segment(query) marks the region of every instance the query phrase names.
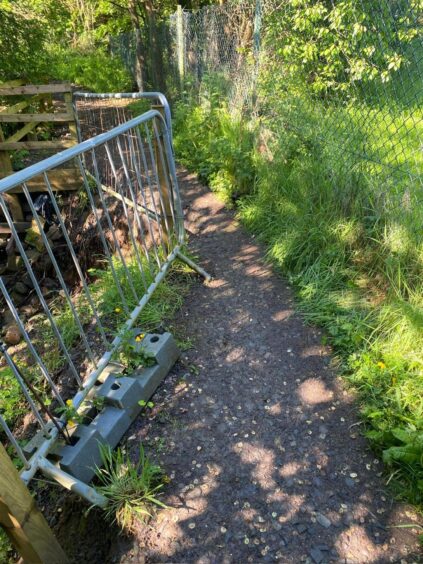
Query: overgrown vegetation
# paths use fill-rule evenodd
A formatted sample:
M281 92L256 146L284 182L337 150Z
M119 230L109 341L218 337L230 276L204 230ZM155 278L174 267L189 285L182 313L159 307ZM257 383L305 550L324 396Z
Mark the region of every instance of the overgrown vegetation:
M84 88L99 92L120 92L135 89L160 89L162 74L157 72L157 65L162 61L158 36L161 20L176 9L177 2L173 0L124 0L120 2L104 0L0 0L0 82L16 79L23 79L29 83L43 83L47 81L68 80ZM135 31L134 53L127 56L133 61L135 75L131 75L125 67L121 58L111 54L110 36ZM195 8L211 2L207 0L188 0L182 3L185 8ZM146 55L146 41L151 51Z
M162 330L167 320L171 319L181 305L188 289L190 281L189 269L183 263L175 262L141 313L137 324L145 332ZM110 268L91 270L92 281L90 288L95 305L103 320L107 320L107 328L111 339L121 330L127 317L122 297L115 283ZM51 374L56 375L66 366L66 359L45 315L41 314L32 318L31 323L38 328L32 334L34 344L42 354L45 365ZM10 426L26 412L26 406L16 380L10 368L6 366L0 369L2 383L0 406L3 416ZM78 344L80 337L79 329L69 305L64 299L59 298L53 309L54 318L66 347L71 351ZM115 357L129 369L142 364L148 365L151 359L141 350L135 349L128 335ZM25 361L25 355L19 354L16 360L19 367L42 397L49 391L39 371ZM120 281L126 303L132 310L135 306L135 299L126 277L122 263L116 259L114 263L116 275ZM92 321L91 308L81 293L74 300L74 304L82 323L86 325ZM132 276L135 290L142 294L144 288L144 283L141 277L137 261L127 259L127 266ZM149 270L145 261L145 280L148 285L153 281L153 275Z
M167 479L159 466L151 462L145 454L141 444L138 460L135 464L131 461L129 454L119 447L114 451L107 445L101 445L102 468L96 468L96 474L99 484L96 489L107 498L108 502L105 508L106 518L112 523L116 522L121 529L127 532L132 532L137 519L145 522L151 517L154 506L163 508L167 508L159 499L160 491Z
M195 170L230 206L236 202L240 219L267 245L269 258L295 285L299 307L307 321L323 326L339 362L339 369L356 390L369 441L385 463L389 482L399 497L423 506L423 239L421 229L423 218L423 193L418 178L422 167L418 149L422 116L410 62L404 56L414 37L410 18L399 21L395 35L403 23L411 33L402 42L390 37L385 59L373 64L380 53L365 58L362 74L356 75L356 31L350 11L362 9L353 3L334 3L337 11L344 9L342 41L347 41L350 57L344 54L328 3L303 1L292 3L286 12L273 12L269 22L268 49L261 68L257 94L258 114L244 114L231 110L227 102L230 89L220 75L212 75L203 80L200 95L188 86L175 114L176 152L190 169ZM358 44L380 49L373 38L379 19ZM363 8L360 26L370 26L371 6ZM326 45L324 57L320 51L304 59L311 42L319 49ZM403 55L398 65L391 64L395 48ZM399 152L394 143L402 143L399 161L392 160ZM345 60L354 65L355 71L345 69ZM413 127L408 127L412 111Z

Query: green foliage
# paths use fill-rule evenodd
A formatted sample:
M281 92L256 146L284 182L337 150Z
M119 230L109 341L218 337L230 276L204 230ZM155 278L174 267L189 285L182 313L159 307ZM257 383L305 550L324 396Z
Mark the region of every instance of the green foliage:
M89 89L96 92L119 92L131 90L132 84L132 80L127 70L124 68L120 59L111 55L104 49L100 47L85 50L81 50L69 48L57 48L51 51L51 75L60 80L68 80L76 84L81 87Z
M155 364L154 354L148 352L142 344L145 334L134 336L133 331L129 331L123 335L122 342L118 350L113 357L113 359L118 361L125 366L128 371L132 371L141 367L147 367Z
M423 505L422 474L423 398L423 297L423 237L419 227L423 220L422 208L418 205L407 205L404 194L412 193L418 203L422 195L410 175L372 164L390 159L395 137L386 123L403 123L406 115L400 106L385 106L380 114L374 104L328 105L290 83L273 66L268 75L261 75L260 92L261 118L233 117L233 129L221 127L222 113L225 121L232 120L224 102L209 105L202 97L180 106L175 119L175 143L186 165L212 181L219 174L226 178L225 196L230 198L239 191L238 168L243 179L246 167L251 180L246 194L238 203L239 217L267 245L269 258L289 277L296 289L299 307L307 321L323 326L326 331L325 341L332 345L339 359L342 371L358 392L360 408L367 425L369 440L384 460L390 476L390 483L400 497ZM403 142L402 163L405 170L416 170L417 130ZM240 127L254 135L244 159L237 159L238 146L231 133ZM368 128L369 111L375 116L372 128ZM235 164L230 175L226 176L227 162ZM216 150L216 145L225 147L225 156Z
M106 517L112 522L116 522L122 530L128 532L133 531L136 519L147 521L151 516L151 511L155 507L167 508L158 498L164 483L164 476L162 470L148 459L141 444L137 463L133 464L129 456L119 447L115 452L107 445L101 445L102 468L96 468L96 475L100 484L96 489L107 498L108 503L105 509Z
M44 51L46 36L41 22L36 17L28 17L14 10L11 2L0 0L0 75L3 80L8 80L21 78L30 81L46 73L47 63Z
M192 99L187 98L177 104L175 108L175 148L180 160L197 171L201 179L208 182L213 190L217 192L227 203L249 193L252 189L255 181L254 158L254 126L243 122L240 116L234 117L230 115L225 105L221 103L221 92L222 82L217 79L217 86L213 84L213 77L207 83L203 99L198 106L194 104Z
M417 18L421 4L420 0L407 1L403 0L395 1L391 7L389 2L376 4L370 0L359 2L352 0L335 1L327 0L296 0L285 4L282 9L274 10L268 18L266 40L275 52L275 58L289 76L293 76L316 93L323 94L330 92L348 90L352 83L375 81L387 82L395 72L408 62L404 54L404 47L412 42L418 35Z
M8 539L6 535L2 529L0 529L0 561L4 564L6 564L13 561L12 556L12 550Z

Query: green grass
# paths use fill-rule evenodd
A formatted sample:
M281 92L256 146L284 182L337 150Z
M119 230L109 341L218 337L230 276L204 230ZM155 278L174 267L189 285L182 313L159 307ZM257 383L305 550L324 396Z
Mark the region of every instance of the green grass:
M113 523L117 523L120 528L128 533L134 530L136 520L146 521L151 517L151 513L154 507L167 508L158 498L164 483L165 477L160 467L152 463L145 454L141 445L137 463L133 464L128 453L126 453L119 447L114 451L107 445L101 445L102 468L96 468L96 476L99 484L96 488L107 500L107 504L104 510L106 517Z
M221 97L213 95L209 103L201 99L186 99L177 109L175 118L175 143L177 154L189 168L198 172L229 204L238 197L238 213L244 224L266 244L269 258L291 281L296 291L298 306L306 321L325 327L325 341L332 345L346 380L357 392L358 406L366 424L366 433L373 448L385 460L387 477L395 495L423 507L423 241L423 185L415 178L421 169L419 150L420 125L411 126L410 109L393 104L376 106L365 99L344 105L310 99L303 91L279 81L276 73L260 85L260 118L230 116ZM215 184L216 177L225 179L225 190ZM421 111L413 108L413 119L418 121Z
M101 472L104 494L110 497L110 504L107 510L112 519L115 515L120 527L129 528L135 515L146 518L151 504L161 505L155 496L158 492L155 480L158 475L156 467L151 465L144 455L140 454L139 465L128 466L127 456L118 451L117 453L104 453L109 465ZM181 306L192 279L190 269L183 263L177 261L172 264L167 274L140 315L137 324L145 332L163 329ZM123 304L113 279L110 268L102 270L91 271L92 280L90 286L96 306L107 321L108 332L112 335L117 333L127 319L123 310ZM2 384L0 392L0 407L3 416L11 428L28 410L16 381L8 366L0 369L0 376ZM33 343L44 351L43 358L48 369L53 373L60 371L65 365L65 360L48 322L44 315L39 315ZM62 300L57 299L53 308L54 317L66 346L72 349L79 341L79 331L68 304ZM40 375L36 372L20 357L18 361L19 366L41 393L48 393ZM126 282L121 262L116 259L114 263L118 279L122 282L124 296L131 309L135 304L135 299L129 286ZM74 302L83 323L89 323L92 316L88 305L81 294ZM11 562L12 554L8 540L0 529L0 562ZM134 279L135 290L142 293L144 287L137 264L134 260L127 259L128 267ZM131 469L127 475L118 479L119 470L123 465ZM152 282L153 277L149 272L146 278L147 285Z
M174 262L163 281L158 287L138 318L137 325L145 332L160 330L182 304L191 280L188 267L180 262ZM94 301L110 339L120 331L127 319L122 298L118 291L110 268L91 270L91 282L89 286ZM66 366L66 360L45 313L31 319L32 326L31 337L47 368L51 374L57 374ZM17 420L26 413L27 408L19 387L9 367L5 366L0 371L2 386L0 393L0 408L5 419L12 429ZM80 341L79 329L68 303L63 298L57 298L51 305L51 311L66 347L71 351ZM25 349L16 355L15 362L41 394L48 397L49 391L39 371L28 363L25 354ZM115 272L123 290L123 295L131 312L137 303L127 280L122 264L118 259L114 259ZM91 323L93 316L84 294L79 294L73 301L82 323L86 327ZM135 291L141 296L144 292L144 285L136 260L126 258L127 265L134 282ZM144 258L145 282L150 285L156 272L150 273Z

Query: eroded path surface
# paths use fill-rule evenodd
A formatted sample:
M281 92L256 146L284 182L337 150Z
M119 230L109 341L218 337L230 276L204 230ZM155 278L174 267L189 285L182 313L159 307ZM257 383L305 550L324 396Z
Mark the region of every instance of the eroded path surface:
M380 464L368 450L359 430L357 408L330 368L329 352L321 344L321 334L316 329L305 326L293 309L292 293L282 278L274 273L263 261L264 251L212 194L186 173L180 174L191 247L215 279L208 285L196 282L175 323L194 343L154 398L155 406L150 418L141 418L130 430L129 443L135 454L140 440L151 446L172 479L166 490L165 500L170 509L161 511L152 528L143 528L129 541L119 541L110 560L117 562L194 562L199 563L230 562L411 562L419 560L416 536L412 530L392 527L417 522L412 510L394 503L385 491Z

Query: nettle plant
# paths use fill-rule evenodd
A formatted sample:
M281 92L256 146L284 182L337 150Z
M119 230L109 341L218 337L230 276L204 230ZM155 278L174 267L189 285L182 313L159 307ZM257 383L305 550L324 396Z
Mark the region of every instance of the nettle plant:
M423 6L422 0L399 0L387 3L380 3L369 0L358 2L354 0L293 0L280 9L273 11L267 21L267 43L275 54L275 58L283 63L284 68L290 75L303 78L313 92L322 95L332 91L345 91L355 82L381 81L388 82L393 74L407 63L406 48L418 35L417 15Z

